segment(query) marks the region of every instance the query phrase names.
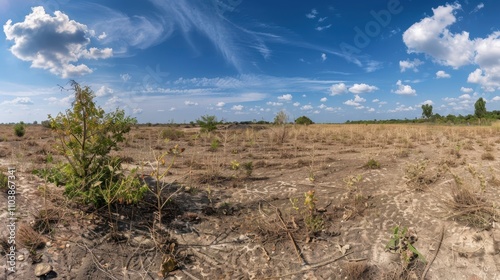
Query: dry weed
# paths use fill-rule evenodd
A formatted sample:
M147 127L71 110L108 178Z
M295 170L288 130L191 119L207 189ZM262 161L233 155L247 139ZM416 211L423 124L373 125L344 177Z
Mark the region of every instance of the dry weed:
M493 222L497 220L500 214L497 208L492 203L488 202L484 196L480 193L475 193L470 187L466 187L460 184L458 184L452 188L452 199L446 202L452 212L449 216L449 218L464 222L468 225L483 230L487 230L491 228Z
M17 235L16 237L18 242L21 244L30 251L42 248L45 244L43 237L37 232L29 225L25 223L21 223L18 228Z
M361 261L357 262L353 261L351 261L343 263L342 267L343 273L342 272L343 279L350 280L354 280L363 279L364 274L368 271L369 267L366 261Z

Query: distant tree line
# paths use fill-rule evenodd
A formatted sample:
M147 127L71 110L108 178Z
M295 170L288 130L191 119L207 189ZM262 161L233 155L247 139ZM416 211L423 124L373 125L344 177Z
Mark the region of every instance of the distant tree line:
M495 121L500 120L500 110L487 111L486 106L486 102L483 98L479 98L474 105L474 114L463 115L459 114L458 116L451 114L444 116L437 113L435 114L432 112L433 106L429 104L425 104L421 106L422 112L422 118L408 119L407 118L403 119L375 120L348 121L345 123L356 124L381 123L389 124L406 123L430 123L443 124L466 125L489 125Z

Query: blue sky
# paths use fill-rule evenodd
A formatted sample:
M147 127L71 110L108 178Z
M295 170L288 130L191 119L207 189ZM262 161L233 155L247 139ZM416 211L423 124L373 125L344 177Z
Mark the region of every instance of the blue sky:
M3 24L3 37L0 42L0 122L41 121L70 107L72 99L71 92L60 90L71 78L94 89L99 105L107 110L122 109L142 122L188 122L207 114L229 121L258 120L272 120L277 112L285 110L292 120L304 114L316 122L343 122L347 120L406 118L421 117L421 104L432 104L436 114L473 114L473 104L480 96L487 100L487 110L500 110L500 2L492 0L474 1L359 0L347 1L221 0L75 1L66 0L24 1L0 0L0 18Z

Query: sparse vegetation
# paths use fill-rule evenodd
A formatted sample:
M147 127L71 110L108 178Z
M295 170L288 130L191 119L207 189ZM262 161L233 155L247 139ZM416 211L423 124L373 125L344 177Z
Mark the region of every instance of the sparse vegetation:
M161 131L161 134L160 136L162 139L175 140L173 141L178 140L184 137L184 133L182 130L170 127L167 128Z
M175 276L195 279L210 278L252 278L254 274L263 279L316 278L334 275L343 279L435 279L445 270L450 277L467 273L493 278L495 270L484 271L478 264L494 264L494 258L493 235L499 216L499 207L494 199L499 193L498 167L495 154L499 143L498 128L486 126L408 125L317 125L267 124L254 122L242 125L226 123L217 132L199 133L197 128L173 124L132 125L129 136L106 154L100 170L93 174L88 192L101 200L99 207L83 207L79 196L64 196L63 192L73 181L68 160L73 150L55 149L62 145L61 136L41 126L28 126L28 137L18 138L12 134L12 124L0 127L3 138L0 149L1 164L15 166L18 170L16 176L19 225L24 222L48 244L46 248L25 251L25 256L37 261L61 257L59 248L85 265L75 266L70 270L61 263L53 269L60 275L76 279L82 274L95 279L170 277ZM391 230L393 224L404 223L409 216L412 229L401 226ZM435 228L445 228L445 238L440 241ZM287 132L284 142L278 140L284 126ZM5 252L9 249L6 238L0 242ZM460 265L443 261L447 258L460 260ZM494 155L493 160L482 159L484 153ZM440 119L434 115L426 123ZM65 134L66 144L73 137ZM424 263L422 254L430 261ZM190 146L184 152L182 145Z

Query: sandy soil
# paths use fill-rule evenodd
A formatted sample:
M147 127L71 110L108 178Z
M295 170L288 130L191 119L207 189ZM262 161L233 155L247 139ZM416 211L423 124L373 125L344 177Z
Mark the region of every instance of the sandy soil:
M134 128L116 155L123 157L125 169L140 167L146 181L151 182L149 163L157 155L177 145L187 150L176 160L166 180L165 196L173 194L171 203L165 206L161 234L152 235L151 231L157 210L146 202L135 205L115 205L113 216L119 227L119 236L111 236L105 209L92 209L74 204L62 194L64 190L32 174L33 170L53 166L47 159L62 160L55 148L57 144L50 131L40 126L29 126L23 139L14 136L12 126L0 126L0 166L5 175L9 166L16 168L16 186L17 228L36 228L41 211L50 211L50 226L39 235L43 245L36 249L23 245L17 232L16 273L8 274L6 261L0 279L33 279L37 263L50 264L54 270L44 279L162 279L160 265L176 267L164 277L168 279L423 279L500 279L500 231L498 223L500 188L500 127L413 126L393 125L323 125L279 127L255 126L227 126L209 134L199 134L198 128L155 126ZM395 226L410 228L413 245L426 261L412 261L409 266L403 265L399 254L385 250ZM0 236L5 240L8 235L7 194L0 197ZM476 201L465 208L458 208L455 194L466 188ZM304 200L309 191L314 191L315 207L310 210ZM250 175L244 168L250 161L252 166ZM164 135L175 138L165 142Z

